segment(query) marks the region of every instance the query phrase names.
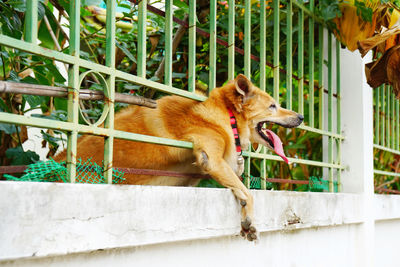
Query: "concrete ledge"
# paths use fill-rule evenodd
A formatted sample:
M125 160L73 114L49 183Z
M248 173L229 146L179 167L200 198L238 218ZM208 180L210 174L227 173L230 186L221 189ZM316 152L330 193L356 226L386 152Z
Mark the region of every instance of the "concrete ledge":
M382 195L376 194L375 197L375 203L374 201L375 207L375 220L383 220L400 219L400 195Z
M130 247L176 241L211 238L238 234L240 230L239 206L229 189L135 186L97 185L41 183L0 182L0 194L2 199L0 206L0 261L21 258L40 257L98 250L102 249ZM255 223L260 232L283 230L358 223L362 222L362 215L359 208L361 199L359 195L349 194L309 193L266 191L252 191L255 198Z

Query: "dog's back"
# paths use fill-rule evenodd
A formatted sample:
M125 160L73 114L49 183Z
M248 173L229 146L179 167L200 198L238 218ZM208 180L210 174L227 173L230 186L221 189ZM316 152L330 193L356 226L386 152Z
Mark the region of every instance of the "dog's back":
M184 140L188 131L193 131L193 124L198 129L199 124L205 123L204 119L200 119L193 111L194 106L201 104L197 101L175 96L166 96L157 101L158 109L150 109L145 107L131 106L126 108L115 115L114 128L121 131L174 139L177 140ZM199 169L192 164L195 160L191 149L185 149L119 139L114 139L113 162L114 167L147 169L164 170L172 170L193 173L199 173ZM86 135L78 139L78 146L77 157L83 160L90 158L100 166L104 157L104 138L90 135ZM131 184L174 185L193 185L197 183L199 179L190 179L167 177L158 177L146 175L133 175L125 174L126 183ZM64 160L66 157L66 150L55 157L56 160Z

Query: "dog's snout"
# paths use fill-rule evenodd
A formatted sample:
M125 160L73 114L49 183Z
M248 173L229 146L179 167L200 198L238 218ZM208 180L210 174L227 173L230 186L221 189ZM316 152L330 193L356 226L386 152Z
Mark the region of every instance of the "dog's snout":
M299 113L298 118L301 122L302 121L304 120L304 116L300 114Z

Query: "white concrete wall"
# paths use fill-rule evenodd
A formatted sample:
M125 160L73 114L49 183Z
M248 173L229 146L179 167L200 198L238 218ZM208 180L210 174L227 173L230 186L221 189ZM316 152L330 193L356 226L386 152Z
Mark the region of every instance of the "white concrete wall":
M364 254L363 232L362 196L355 194L304 193L264 191L254 191L256 226L260 232L260 240L256 243L250 243L239 236L239 206L229 190L173 187L131 186L1 182L0 223L0 265L14 266L204 266L208 264L212 266L308 266L364 266L364 260L370 256ZM375 238L377 261L385 260L385 265L375 266L397 266L387 255L388 251L396 251L395 241L399 240L400 214L400 196L375 196L373 209L377 226L377 234Z

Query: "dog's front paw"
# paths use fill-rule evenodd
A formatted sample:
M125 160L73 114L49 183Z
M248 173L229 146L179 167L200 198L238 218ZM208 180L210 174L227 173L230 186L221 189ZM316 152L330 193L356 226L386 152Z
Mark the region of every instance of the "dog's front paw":
M253 241L257 240L257 232L256 228L252 225L252 220L247 216L241 223L241 230L240 235L245 238L249 241Z

